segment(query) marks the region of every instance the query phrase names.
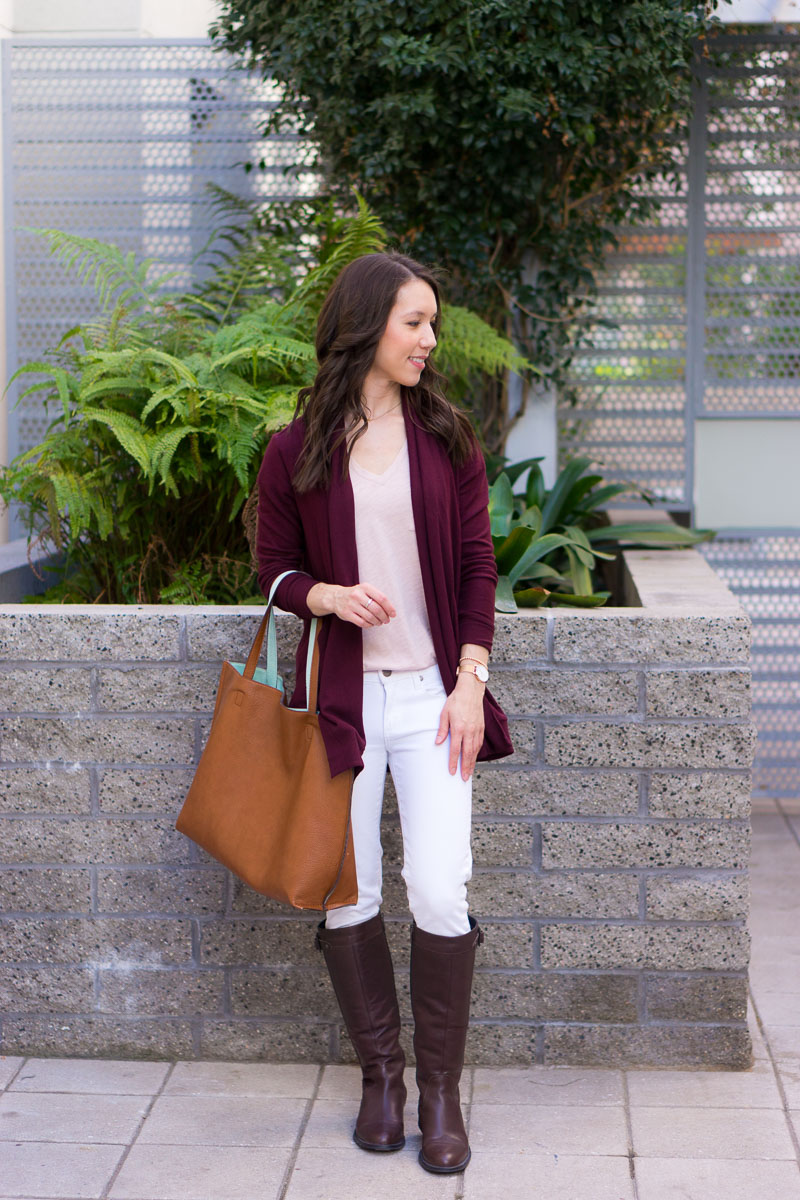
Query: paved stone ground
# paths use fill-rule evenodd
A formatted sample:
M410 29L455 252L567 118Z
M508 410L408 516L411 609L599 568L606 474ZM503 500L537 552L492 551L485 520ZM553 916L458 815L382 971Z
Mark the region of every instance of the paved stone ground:
M424 1173L415 1162L419 1141L410 1104L406 1150L384 1156L361 1152L349 1141L359 1077L353 1068L291 1065L0 1058L0 1198L70 1200L384 1200L646 1200L800 1200L800 801L758 804L754 821L752 1006L755 1064L748 1072L671 1071L550 1068L475 1069L465 1074L464 1089L474 1159L464 1176L438 1178Z

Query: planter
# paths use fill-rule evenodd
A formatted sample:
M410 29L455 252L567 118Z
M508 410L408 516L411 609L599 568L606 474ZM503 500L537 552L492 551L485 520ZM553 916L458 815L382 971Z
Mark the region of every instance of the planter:
M628 553L624 586L635 607L589 611L551 610L498 618L492 683L509 716L517 755L476 772L472 906L487 934L476 977L469 1055L471 1062L746 1067L752 1054L746 1025L749 774L753 745L748 686L749 620L732 595L695 551ZM207 728L221 658L242 657L259 609L0 606L0 648L5 670L0 737L3 1053L326 1061L352 1058L313 940L315 915L299 915L256 896L174 831L173 824ZM386 911L406 1019L408 934L396 815L389 795L386 816ZM279 619L282 658L290 659L299 624L289 616Z

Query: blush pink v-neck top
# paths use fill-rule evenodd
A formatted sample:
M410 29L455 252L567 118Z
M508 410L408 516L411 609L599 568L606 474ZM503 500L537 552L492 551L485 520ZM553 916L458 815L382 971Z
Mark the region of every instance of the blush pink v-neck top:
M349 469L355 505L355 525L359 578L382 591L395 607L397 614L388 624L365 628L363 632L363 670L421 670L433 665L436 659L426 607L412 507L408 447L405 441L402 448L384 473L374 474L350 458Z

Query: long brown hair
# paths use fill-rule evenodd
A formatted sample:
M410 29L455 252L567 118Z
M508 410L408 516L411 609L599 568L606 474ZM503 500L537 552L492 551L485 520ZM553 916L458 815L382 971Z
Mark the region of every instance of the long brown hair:
M355 426L355 433L345 447L344 469L347 473L350 445L368 429L362 395L363 386L400 288L414 277L428 284L434 293L437 309L434 327L438 335L441 308L438 282L433 272L410 258L390 251L363 255L343 269L328 292L319 315L316 334L317 373L312 386L300 390L295 416L302 415L306 423L304 443L292 484L300 493L330 484L332 454L347 438L346 428ZM412 420L441 440L454 464L461 465L475 451L476 439L468 418L446 399L439 389L443 378L436 370L429 355L421 381L413 387L401 387L401 397L411 410Z

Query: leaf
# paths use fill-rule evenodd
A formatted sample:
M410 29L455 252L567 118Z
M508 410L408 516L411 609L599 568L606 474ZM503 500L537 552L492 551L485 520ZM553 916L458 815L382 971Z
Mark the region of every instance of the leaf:
M185 393L192 389L190 384L171 382L170 384L153 392L140 413L140 419L143 424L162 404L166 403L180 420L185 421L188 416L188 405L183 398Z
M356 192L357 215L344 224L339 236L328 255L314 268L306 273L285 307L286 314L293 313L296 319L309 309L316 312L334 280L348 263L365 254L382 250L385 244L385 234L380 219L370 210L362 197Z
M218 369L234 363L250 360L254 357L282 366L289 360L314 361L316 356L314 346L304 341L284 337L264 346L243 346L213 361L211 365L212 369Z
M712 539L716 531L687 529L673 524L639 524L633 523L628 525L623 524L607 526L587 531L587 536L590 542L629 543L633 546L654 547L666 546L685 547L694 545L700 542Z
M621 483L619 484L610 484L595 490L588 495L583 503L577 506L577 511L587 513L601 509L610 500L622 494L631 490L631 484Z
M108 537L113 525L111 512L106 497L93 485L94 481L69 470L57 469L49 472L49 482L52 487L51 503L54 503L60 514L68 517L70 533L71 537L82 537L90 528L94 517L98 537L102 540ZM58 521L53 521L51 512L51 529L57 529Z
M531 470L527 481L525 497L526 507L536 507L540 514L546 499L546 492L543 473L538 463Z
M64 369L56 366L53 371L53 377L56 387L58 395L61 401L64 418L68 420L70 418L72 406L72 399L73 381Z
M588 532L579 526L571 524L563 526L563 532L573 539L575 552L582 563L590 569L595 568L595 560L599 558L608 561L614 561L617 557L616 553L603 552L591 544Z
M579 556L578 552L583 548L573 545L566 547L566 553L569 565L569 576L572 582L572 589L575 594L591 595L593 591L590 569Z
M514 593L514 599L519 607L540 607L548 597L552 595L550 591L542 587L534 587L519 590Z
M503 472L489 489L489 511L492 534L507 536L510 531L512 517L514 506L514 499L510 483L507 476Z
M155 305L157 293L163 290L165 282L177 275L177 271L166 272L160 267L157 282L147 282L157 264L154 259L145 259L138 263L134 252L125 253L116 246L93 238L72 234L61 230L40 228L25 230L48 239L51 252L69 270L73 272L80 283L95 287L101 307L107 307L112 301L121 303L130 309L144 304Z
M533 542L523 556L518 560L510 574L513 584L525 578L527 569L533 564L554 550L571 544L571 539L562 535L552 534L546 534Z
M147 437L135 419L114 410L97 409L85 406L81 410L81 417L89 422L96 421L107 426L123 448L137 463L146 476L150 472L150 455Z
M605 604L610 597L611 593L607 592L598 592L588 595L579 595L571 593L557 593L553 592L550 597L551 603L587 608L592 607L599 607Z
M583 565L591 570L595 565L595 556L592 551L589 541L584 531L575 525L565 525L563 528L565 534L571 538L573 543L572 551Z
M559 475L553 487L548 494L542 510L542 528L545 532L558 525L563 524L566 514L566 501L573 486L578 478L589 466L590 460L584 457L578 457L568 462Z
M583 498L590 492L592 488L602 481L602 476L595 474L593 475L586 475L577 480L569 490L563 502L563 510L565 515L570 516Z
M116 393L126 395L142 390L146 390L147 385L143 380L135 376L116 376L94 384L87 388L82 389L81 394L82 403L96 400L103 396Z
M154 442L151 456L152 460L152 473L158 472L163 483L168 484L170 468L176 451L183 440L190 435L200 432L196 426L184 426L171 429L159 436Z
M16 401L16 405L20 404L27 396L55 385L57 393L62 402L62 406L65 418L69 418L71 411L71 399L74 382L69 374L62 368L46 362L37 361L23 365L13 373L3 395L7 393L12 384L24 375L32 373L46 375L45 379L37 382L23 391Z
M505 337L474 312L459 306L445 304L442 314L442 330L436 353L437 366L449 377L456 376L464 380L477 370L495 378L511 371L519 374L540 373L536 367Z
M546 579L558 582L568 582L566 578L556 569L546 563L538 562L530 565L526 567L524 575L526 580L537 579Z
M537 537L541 530L542 515L540 509L534 505L525 510L521 517L517 520L518 525L533 529Z
M496 552L496 561L498 572L502 574L508 574L518 560L528 548L535 535L535 530L518 524L511 532Z
M497 582L495 600L495 607L496 611L508 613L513 613L517 612L517 605L515 600L511 581L508 576L499 576Z
M542 456L539 457L526 459L512 464L505 464L502 469L513 486L524 472L542 461Z
M198 382L196 376L181 359L156 347L149 347L141 351L140 359L144 363L150 362L165 366L173 371L176 378L193 387L198 387Z

